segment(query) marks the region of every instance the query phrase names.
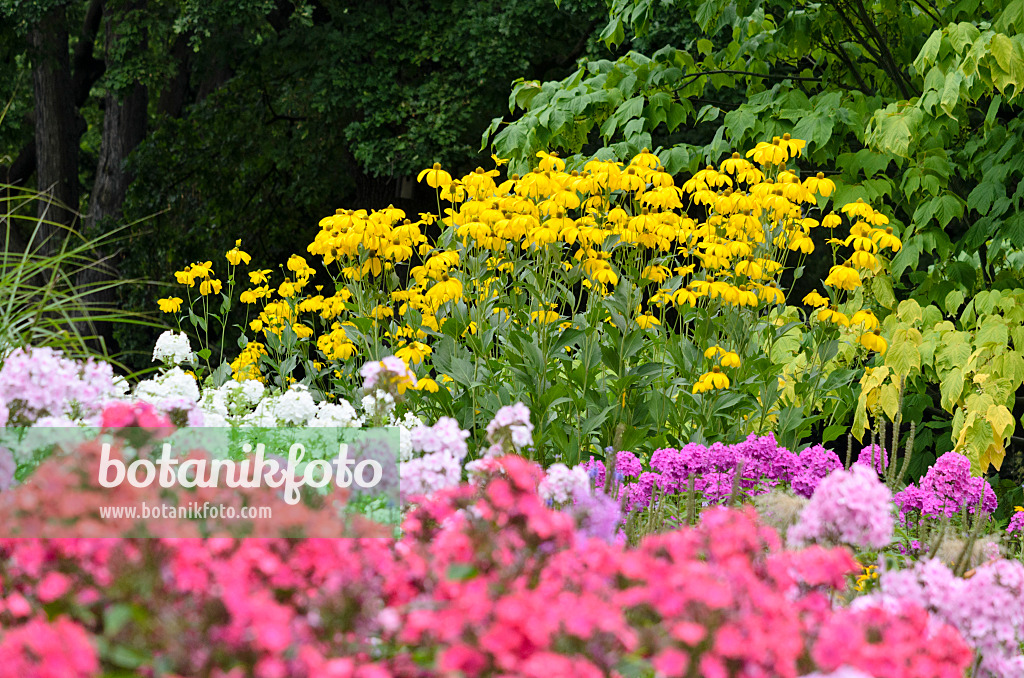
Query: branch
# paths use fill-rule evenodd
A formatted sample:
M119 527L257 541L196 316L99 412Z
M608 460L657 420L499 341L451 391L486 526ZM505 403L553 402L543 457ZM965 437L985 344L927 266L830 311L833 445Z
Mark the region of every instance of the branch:
M911 0L911 2L920 8L924 14L931 18L934 23L938 26L943 26L941 19L938 15L934 14L932 10L919 0Z
M833 43L829 41L825 43L827 49L838 57L846 65L850 72L861 87L861 91L867 94L873 94L874 90L868 87L866 82L853 62L841 44Z
M96 38L103 15L104 4L103 0L92 0L87 10L81 34L81 38L75 48L72 63L72 84L75 107L80 108L85 103L92 87L105 71L105 62L94 58L93 53Z
M703 71L692 74L674 90L677 93L696 80L701 77L718 74L739 75L761 78L779 80L789 80L815 82L822 83L822 77L813 77L779 74L765 74L739 70L727 69L718 69L716 70ZM850 88L840 85L843 89L850 89Z
M859 15L866 28L873 36L880 52L882 53L884 62L883 67L896 82L904 99L911 98L910 84L902 70L897 65L885 41L874 22L873 22L861 0L852 0L855 10Z

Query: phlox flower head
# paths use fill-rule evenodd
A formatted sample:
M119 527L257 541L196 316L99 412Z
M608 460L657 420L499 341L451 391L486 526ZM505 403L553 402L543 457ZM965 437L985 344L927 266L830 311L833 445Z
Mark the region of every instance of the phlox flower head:
M173 368L154 378L140 382L135 388L135 397L140 400L148 402L159 407L167 400L176 400L186 399L198 403L200 395L198 386L195 378L178 367Z
M450 417L442 417L431 427L421 425L411 430L410 435L410 441L413 450L429 454L434 453L444 452L461 461L465 458L468 452L466 441L470 435L469 431L462 430L457 421Z
M635 454L629 451L617 451L615 458L617 476L621 476L622 480L639 478L642 471L642 464ZM589 460L579 465L592 479L594 487L600 488L604 487L606 479L606 470L605 463L591 456Z
M811 543L842 544L865 548L882 548L891 542L894 528L892 512L892 493L869 468L858 465L847 471L841 469L834 471L819 484L796 524L789 531L787 537L791 544L799 546Z
M571 469L564 464L556 463L549 467L544 478L540 483L538 489L539 495L547 502L558 505L565 504L586 494L590 494L590 478L588 473L581 465Z
M137 427L147 429L158 429L172 426L171 420L150 403L144 402L111 402L103 411L101 417L101 426L106 429L119 429L129 427Z
M164 331L156 341L153 354L153 361L162 362L166 365L171 366L194 361L194 357L188 337L183 333L176 333L172 331Z
M1024 536L1024 511L1019 511L1014 513L1010 520L1006 531L1011 534L1018 534Z
M876 444L872 444L862 449L859 454L857 459L854 464L867 466L869 468L874 468L876 472L880 475L888 468L888 454L886 449Z
M381 360L368 362L360 368L360 375L364 379L363 388L368 393L381 390L395 396L403 394L406 388L415 387L417 383L416 377L403 360L395 356L388 356Z
M624 535L620 530L623 518L620 502L611 496L601 491L591 493L585 490L576 494L576 503L570 508L577 521L579 536L598 539L610 543L617 543Z
M529 408L522 402L500 408L486 428L487 438L491 445L489 453L494 454L496 447L505 453L521 450L533 443L532 434L534 426L531 422Z
M0 424L30 425L42 417L65 417L72 420L84 419L88 420L97 415L108 401L117 397L119 390L115 385L113 371L108 363L91 359L81 361L65 358L61 351L48 348L17 348L6 357L0 372Z
M913 510L932 517L947 517L955 515L965 508L973 514L980 502L983 511L990 513L997 509L997 499L991 487L983 478L971 476L969 458L953 451L942 455L921 479L917 486L912 484L896 495L895 500L900 507L901 515Z
M819 483L832 472L844 466L836 454L820 445L816 445L805 449L799 453L796 470L794 471L791 483L794 492L805 497L811 497Z

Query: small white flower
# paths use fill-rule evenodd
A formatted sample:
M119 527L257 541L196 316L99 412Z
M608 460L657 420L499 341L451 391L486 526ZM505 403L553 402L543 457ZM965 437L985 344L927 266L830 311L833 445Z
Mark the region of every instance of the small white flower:
M165 331L158 339L154 347L153 360L162 362L170 366L188 362L193 362L194 358L188 338L184 333L176 333L172 331Z

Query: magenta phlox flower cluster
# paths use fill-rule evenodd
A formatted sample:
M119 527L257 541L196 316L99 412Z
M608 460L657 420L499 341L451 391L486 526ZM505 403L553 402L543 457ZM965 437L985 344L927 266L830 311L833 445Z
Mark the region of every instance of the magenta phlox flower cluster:
M797 494L808 498L812 496L820 482L834 471L843 468L843 464L836 453L820 445L816 445L805 449L799 453L797 468L794 472L791 482L792 488Z
M991 487L983 478L971 476L969 459L964 455L954 452L947 452L939 458L916 485L912 483L894 497L902 516L909 511L916 511L926 516L937 517L947 517L955 515L965 508L973 514L980 501L983 511L990 513L997 509L997 499Z
M894 526L892 511L892 494L886 485L881 482L871 469L861 465L855 465L848 471L840 469L834 471L819 484L796 524L789 531L787 537L791 544L799 546L810 543L843 544L866 548L883 548L892 541Z
M97 418L104 404L117 395L112 368L108 363L89 359L84 362L66 358L61 351L49 348L17 348L7 356L0 371L0 415L4 415L0 425L30 425L42 417L63 417L86 420L91 423Z
M861 450L854 464L860 465L864 465L870 468L874 468L876 472L881 476L888 467L889 462L887 450L883 447L876 444L871 444Z
M616 455L616 466L617 476L621 476L620 482L629 479L637 480L642 472L642 463L631 451L618 451ZM579 465L591 478L594 487L600 488L604 487L606 480L606 467L604 461L598 460L591 456L589 460Z
M1006 531L1011 534L1019 534L1024 535L1024 511L1019 511L1014 513L1010 520Z
M743 468L739 486L747 496L765 492L780 484L789 483L797 494L810 498L820 481L834 470L842 468L842 463L835 453L819 445L807 448L798 455L779 445L773 435L757 436L751 433L745 441L734 445L690 443L679 449L667 448L656 450L652 455L650 464L657 486L669 495L687 491L690 477L694 476L695 486L702 494L704 504L720 503L731 494L737 469ZM632 509L648 505L651 495L652 477L641 473L642 483L638 481L627 486L628 506Z
M623 516L620 501L602 491L580 492L576 494L576 500L571 510L577 521L579 535L584 537L600 539L606 542L611 543L622 541L625 535L620 531L623 521Z

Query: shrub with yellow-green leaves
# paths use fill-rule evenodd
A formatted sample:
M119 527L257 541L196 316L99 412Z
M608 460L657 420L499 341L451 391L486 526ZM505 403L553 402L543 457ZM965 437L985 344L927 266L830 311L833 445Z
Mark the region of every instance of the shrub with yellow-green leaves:
M238 355L216 365L209 346L202 354L215 378L259 378L283 387L292 379L302 380L323 397L350 395L359 388L356 370L364 361L396 354L418 373L418 391L409 394L408 406L427 416L450 415L471 431L503 405L523 400L535 415L536 456L547 459L558 453L570 462L614 441L632 447L699 439L730 439L771 428L797 442L819 420L837 438L843 412L853 409L852 384L866 360L886 348L875 312L890 253L901 247L885 216L864 202L832 206L833 183L819 172L798 170L803 142L787 135L707 167L679 184L647 149L625 163L593 159L572 170L557 155L540 152L538 166L523 176L481 169L457 179L437 165L417 177L436 191L437 213L409 215L393 206L379 211L339 210L325 219L303 255L293 255L281 275L262 269L246 271L249 284L238 297L248 312ZM217 321L225 346L226 320L248 256L237 247L227 254L230 271L225 289L208 261L175 274L185 287L186 315L202 338ZM814 254L813 230L826 228L832 265L821 291L804 298L809 310L787 306L782 276ZM177 314L180 297L161 301L161 310Z
M1016 424L1013 414L1015 395L1024 382L1024 290L982 291L970 301L959 291L949 292L944 301L945 309L932 305L922 307L913 299L900 303L895 313L886 318L883 327L891 342L883 364L864 374L852 432L860 439L873 417L899 423L903 410L922 412L936 403L952 418L943 447L963 454L970 458L974 474L985 473L990 465L1000 468Z

